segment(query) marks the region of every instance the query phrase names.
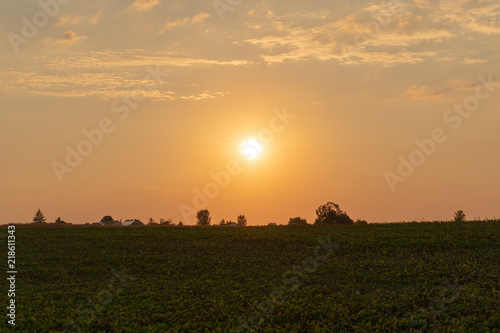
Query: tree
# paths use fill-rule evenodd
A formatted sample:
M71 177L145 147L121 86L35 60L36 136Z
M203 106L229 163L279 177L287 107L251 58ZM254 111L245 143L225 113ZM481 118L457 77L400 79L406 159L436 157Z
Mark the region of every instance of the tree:
M278 225L274 222L270 222L269 224L268 222L268 226L273 226L274 227Z
M205 209L197 212L196 216L197 220L197 225L208 226L210 225L211 221L211 219L209 211L206 209Z
M314 223L315 225L334 224L354 224L353 220L344 212L339 208L339 205L332 202L328 202L328 203L321 206L316 210L317 218Z
M237 219L237 224L240 226L247 226L247 220L245 216L246 215L239 215Z
M150 218L149 221L148 225L156 225L157 224L155 220L152 218ZM161 220L160 221L161 223Z
M226 223L225 219L222 219L219 223L220 226L222 226L226 225Z
M104 223L105 222L112 222L115 220L110 216L104 216L101 220L100 222Z
M60 218L62 217L58 217L55 221L55 223L58 223L62 224L67 223Z
M171 218L166 219L168 220L162 219L160 219L160 225L171 225L173 221L172 220Z
M183 226L183 222L181 220L178 225L179 226Z
M296 217L294 218L290 218L288 225L298 225L302 226L304 225L308 225L307 220L300 217Z
M44 223L46 222L46 218L43 214L40 209L38 209L33 219L33 223Z
M455 212L454 217L454 222L465 222L466 220L466 215L463 210L459 210Z
M360 225L367 225L368 223L367 221L363 220L357 219L355 223L355 224Z

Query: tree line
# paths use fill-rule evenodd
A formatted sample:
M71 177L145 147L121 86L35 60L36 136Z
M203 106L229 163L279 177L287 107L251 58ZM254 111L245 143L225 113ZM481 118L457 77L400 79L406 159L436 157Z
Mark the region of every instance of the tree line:
M333 202L329 202L317 208L316 211L316 218L313 224L316 225L337 225L360 224L367 224L366 220L357 220L355 221L349 217L347 213L341 210L339 205ZM196 224L200 226L212 226L210 212L206 209L202 209L197 212L196 217ZM247 220L245 215L238 215L236 222L228 221L224 219L220 220L218 224L220 226L247 226ZM298 217L289 218L288 225L301 226L310 225L305 218ZM33 223L46 223L46 218L39 208L33 218ZM148 225L175 225L171 219L160 219L159 224L151 217ZM466 216L463 210L459 210L455 212L453 219L454 222L462 222L466 221ZM107 215L102 218L100 222L115 221L112 217ZM59 216L55 221L55 223L65 223ZM180 221L178 225L181 226L184 224ZM276 225L276 223L270 223L267 225Z

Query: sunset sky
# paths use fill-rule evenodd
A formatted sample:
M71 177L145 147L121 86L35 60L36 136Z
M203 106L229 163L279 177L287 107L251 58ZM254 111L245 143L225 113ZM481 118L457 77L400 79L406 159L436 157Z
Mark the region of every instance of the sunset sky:
M73 223L94 222L109 214L116 219L168 219L194 225L194 216L187 217L182 208L208 208L215 224L222 218L235 221L238 214L245 214L250 225L287 222L290 217L301 216L314 223L315 208L331 200L353 217L373 222L451 219L454 211L462 208L469 218L500 217L500 83L500 4L497 0L335 1L202 1L124 0L92 1L1 1L0 40L0 156L0 223L29 222L39 207L51 222L58 217ZM216 183L211 175L228 173L230 184ZM67 159L68 150L87 155ZM248 138L255 138L249 147L241 147ZM241 150L258 154L251 160Z

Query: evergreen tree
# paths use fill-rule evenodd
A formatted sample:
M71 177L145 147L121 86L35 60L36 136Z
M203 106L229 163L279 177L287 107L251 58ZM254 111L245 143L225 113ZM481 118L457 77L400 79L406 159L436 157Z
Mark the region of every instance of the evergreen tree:
M46 218L43 214L40 209L38 209L33 219L33 223L44 223L46 222Z

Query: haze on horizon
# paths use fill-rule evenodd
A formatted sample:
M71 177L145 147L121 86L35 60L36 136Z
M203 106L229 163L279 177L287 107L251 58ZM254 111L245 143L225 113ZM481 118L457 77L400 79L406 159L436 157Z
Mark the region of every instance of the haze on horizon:
M456 1L447 0L377 1L245 1L191 2L155 0L68 1L44 0L37 2L8 1L0 3L0 84L1 160L0 223L29 222L39 207L51 222L57 217L72 223L94 222L109 214L118 219L138 218L145 222L151 217L187 222L180 209L182 205L193 206L196 188L203 192L210 182L207 207L215 223L245 214L250 225L287 222L290 217L301 216L313 223L317 207L332 200L352 217L372 221L450 220L454 211L462 208L469 218L500 216L499 96L500 92L500 3L494 0ZM69 158L74 166L67 164L68 149L85 151L86 156ZM221 171L231 175L227 186ZM95 140L91 147L81 142Z

